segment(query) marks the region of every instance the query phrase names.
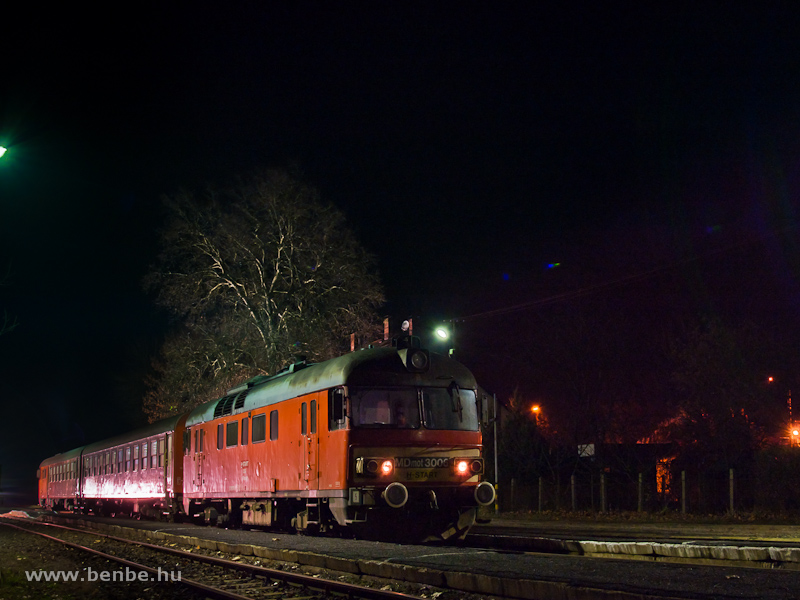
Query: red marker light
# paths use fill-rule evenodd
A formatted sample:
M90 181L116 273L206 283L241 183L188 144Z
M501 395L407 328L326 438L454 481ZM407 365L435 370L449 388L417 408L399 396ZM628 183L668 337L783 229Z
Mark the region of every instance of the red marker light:
M467 473L469 469L469 465L468 461L464 460L459 460L456 464L456 469L457 473L462 474L463 474Z
M391 460L386 460L382 462L381 467L381 471L383 475L387 475L391 473L393 469L393 464Z

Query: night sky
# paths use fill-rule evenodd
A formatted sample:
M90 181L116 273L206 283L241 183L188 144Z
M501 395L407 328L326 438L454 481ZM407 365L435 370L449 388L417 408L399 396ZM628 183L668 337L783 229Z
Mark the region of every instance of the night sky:
M362 244L378 257L388 302L384 312L398 321L410 316L423 338L432 323L459 318L456 351L485 387L503 397L527 381L496 365L505 339L535 335L535 323L575 294L629 310L642 330L674 313L714 309L734 318L764 318L792 331L800 324L797 220L800 167L800 23L787 3L689 3L683 8L635 3L576 3L566 6L532 2L286 3L137 5L115 14L43 11L4 21L0 86L0 144L10 149L0 160L0 273L10 273L0 291L0 306L18 319L18 329L0 339L0 459L3 491L29 486L40 459L143 423L138 401L146 369L167 321L142 289L141 279L156 257L161 195L230 181L262 167L293 168L345 213Z

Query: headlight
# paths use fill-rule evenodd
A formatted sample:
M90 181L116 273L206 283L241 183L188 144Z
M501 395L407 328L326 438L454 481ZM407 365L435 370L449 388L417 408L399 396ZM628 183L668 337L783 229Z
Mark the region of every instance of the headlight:
M482 459L470 458L456 458L453 462L453 468L455 473L460 476L469 475L476 475L483 472L483 463Z
M364 458L360 457L356 459L355 468L357 474L371 476L387 476L393 473L394 469L394 463L392 459L376 458Z

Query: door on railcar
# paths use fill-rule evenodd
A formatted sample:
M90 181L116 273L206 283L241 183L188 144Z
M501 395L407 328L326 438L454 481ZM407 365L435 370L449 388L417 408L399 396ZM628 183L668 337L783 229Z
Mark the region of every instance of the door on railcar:
M48 491L47 482L48 467L42 467L38 473L39 479L39 499L42 504L46 505L49 495Z
M175 491L171 484L174 472L173 447L173 434L169 432L166 435L166 448L164 447L165 439L161 437L158 441L158 461L157 466L163 467L163 487L165 498L169 499L170 497L175 495Z
M193 455L194 465L194 477L193 481L195 490L200 490L204 483L204 460L205 456L204 447L204 431L201 427L194 430L194 451Z
M303 476L305 481L306 489L318 489L318 474L319 470L318 465L319 443L317 426L318 420L318 403L315 398L307 402L303 401L301 407L301 431L303 443L302 459L304 466L304 472Z

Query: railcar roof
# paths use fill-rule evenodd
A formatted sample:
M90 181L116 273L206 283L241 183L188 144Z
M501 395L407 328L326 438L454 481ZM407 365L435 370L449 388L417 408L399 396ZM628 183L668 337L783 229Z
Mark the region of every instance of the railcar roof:
M84 450L84 454L88 454L94 452L121 445L160 434L174 431L177 424L183 415L176 415L153 423L130 432L127 432L114 437L87 445Z
M272 377L256 377L248 382L248 388L243 385L230 391L225 397L208 402L194 409L189 415L186 422L187 427L212 420L219 415L218 404L226 400L230 400L246 388L247 393L242 402L233 406L224 414L238 414L300 396L343 385L424 385L445 387L454 381L462 388L475 389L477 385L473 376L467 368L451 358L430 352L430 369L424 373L410 373L403 364L397 347L380 347L360 350L320 363L308 365L281 373Z
M39 465L42 467L79 457L83 454L85 455L94 452L107 449L163 433L174 431L177 423L184 415L177 415L156 422L130 432L67 451L46 459Z
M56 455L45 459L41 462L40 467L44 467L48 466L52 464L57 464L69 460L77 458L81 455L81 451L86 447L82 446Z

